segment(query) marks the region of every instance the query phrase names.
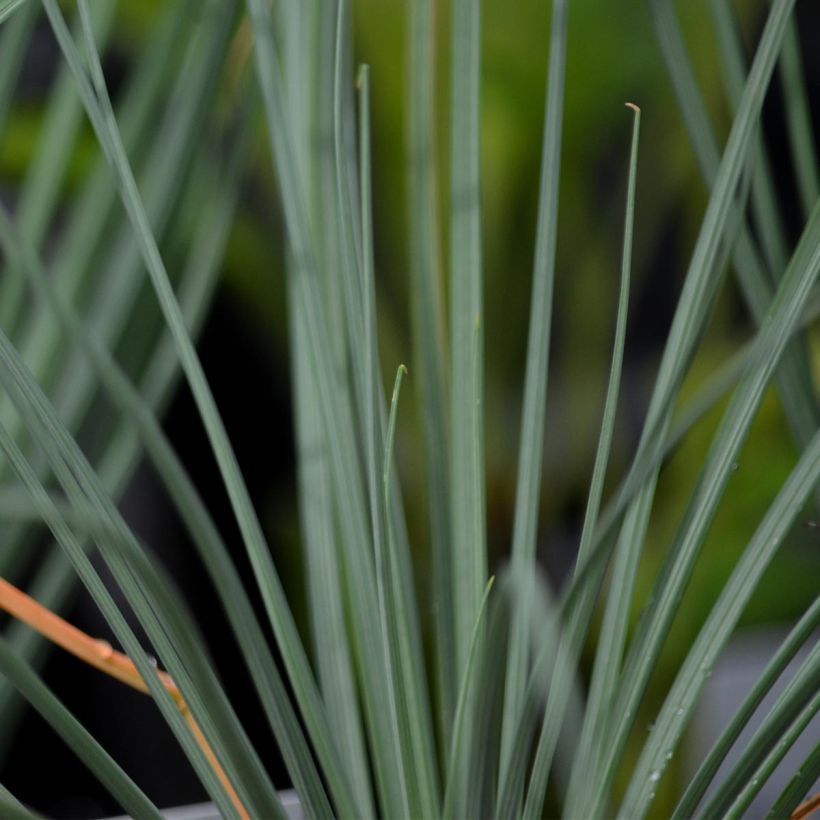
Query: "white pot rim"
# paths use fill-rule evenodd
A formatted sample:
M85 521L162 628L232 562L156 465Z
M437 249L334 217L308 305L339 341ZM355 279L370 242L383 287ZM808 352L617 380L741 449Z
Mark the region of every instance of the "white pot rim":
M192 804L160 810L164 820L221 820L222 816L215 805L209 801L201 803ZM304 816L299 798L293 789L279 790L278 795L289 820L304 820ZM130 820L125 816L120 816L109 820Z

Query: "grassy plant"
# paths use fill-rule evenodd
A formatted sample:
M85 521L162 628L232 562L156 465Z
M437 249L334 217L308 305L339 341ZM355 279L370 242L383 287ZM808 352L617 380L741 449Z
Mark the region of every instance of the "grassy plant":
M510 563L489 578L484 453L484 323L480 140L481 3L452 0L450 157L445 165L437 156L435 0L408 2L408 213L414 346L410 372L419 402L432 570L431 601L418 594L403 500L393 455L405 365L399 365L390 401L383 387L377 325L369 68L354 66L348 2L208 2L192 25L190 0L168 4L115 107L100 59L115 8L111 0L79 0L72 28L56 0L41 5L65 60L50 99L45 131L13 212L0 211L0 241L6 257L0 299L0 433L3 533L0 576L27 581L28 596L0 578L0 606L63 647L152 696L209 796L226 817L284 817L278 792L209 662L200 633L173 584L125 522L116 505L141 454L151 461L207 569L296 792L308 816L468 817L647 816L708 677L772 559L806 506L815 504L820 471L820 420L810 333L819 308L820 236L817 167L791 0L773 0L753 61L746 70L734 20L723 0L711 3L733 119L725 147L718 146L670 0L650 0L650 10L709 196L630 466L609 494L604 493L622 380L638 187L640 108L631 102L632 148L622 165L627 188L619 286L609 378L574 572L556 592L537 570L537 548L558 229L569 1L553 0L536 235ZM282 211L303 562L307 581L310 641L304 642L193 341L214 285L238 196L257 90ZM627 752L642 702L765 391L773 382L800 455L757 526L669 687L636 759ZM820 598L802 616L691 782L675 799L674 816L740 816L819 708L820 652L814 647L725 778L715 774L759 703L820 623ZM16 623L0 641L0 747L12 742L17 689L70 744L127 812L156 817L158 810L35 674L44 648L33 632ZM229 500L263 607L256 612L222 535L159 422L163 407L180 374L191 390ZM703 415L729 396L638 625L630 621L658 483L669 456ZM694 399L682 401L682 390L729 268L733 270L756 331ZM804 223L798 245L790 251L761 128L761 108L779 60ZM0 69L0 123L39 9L36 1L5 0ZM47 254L69 152L81 133L83 111L102 151ZM126 655L83 636L58 617L79 576ZM789 816L820 774L817 747L772 806L772 816ZM50 530L56 547L34 567L27 549L40 522ZM205 123L223 135L228 160L218 165L197 135ZM89 437L97 395L105 395L117 411L115 422ZM90 554L97 553L146 636L140 640ZM31 812L0 788L0 811L17 817ZM449 204L438 218L443 168L449 168ZM151 333L128 334L136 317ZM166 95L163 77L178 78Z

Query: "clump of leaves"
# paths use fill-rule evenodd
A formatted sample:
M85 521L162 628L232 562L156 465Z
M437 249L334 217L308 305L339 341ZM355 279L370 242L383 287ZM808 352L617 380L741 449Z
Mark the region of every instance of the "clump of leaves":
M211 798L226 816L284 817L282 802L207 658L197 629L173 587L122 518L115 502L142 447L164 483L213 582L303 808L308 816L542 816L548 796L568 816L645 816L714 664L769 563L818 485L820 470L817 399L803 330L816 318L820 244L817 172L790 0L774 0L748 76L738 58L734 25L721 1L713 3L736 114L722 155L693 80L670 0L652 0L651 10L710 195L630 467L605 505L603 491L617 408L628 309L640 115L635 104L612 364L575 571L556 597L536 571L536 550L556 247L568 1L554 0L511 561L494 586L488 577L483 454L483 314L479 143L480 3L453 0L448 320L445 332L437 185L433 0L409 3L408 177L415 379L420 400L427 474L433 600L417 597L400 488L392 457L403 366L387 403L377 347L368 68L360 68L354 93L347 3L251 1L232 41L240 8L233 0L205 4L180 62L176 47L190 2L171 4L116 112L98 58L111 7L79 0L76 30L70 31L56 0L42 0L71 82L104 154L60 240L50 276L41 249L54 209L67 148L49 144L31 168L32 191L13 216L0 211L0 236L6 255L0 340L0 442L10 487L5 506L20 518L4 547L4 567L25 560L26 535L36 520L46 523L60 549L38 569L30 590L42 608L4 582L0 598L11 611L73 651L90 644L51 616L78 575L128 656L93 645L86 659L149 691ZM300 506L312 644L304 645L192 340L191 327L206 303L237 194L247 109L241 46L250 42L284 219ZM621 795L613 787L642 698L764 392L774 380L801 456L764 515L679 669ZM817 710L820 647L814 647L727 774L715 782L717 770L763 697L819 624L820 598L802 616L683 793L673 816L741 814ZM280 669L220 533L159 423L159 413L178 366L191 389L235 515L282 664ZM630 635L629 615L656 487L666 457L701 416L729 392L729 400L640 622ZM37 644L22 631L0 641L0 672L64 735L125 809L138 816L158 816L158 810L32 672ZM778 58L788 77L788 118L806 225L789 257L760 136L760 110ZM680 391L727 270L731 265L758 330L694 400L681 408ZM138 341L144 351L124 358L121 340L142 282L143 265L156 298L148 314L163 333ZM226 168L216 173L195 148L198 124L218 115L234 149ZM101 444L81 447L82 420L99 387L121 414ZM820 773L817 745L771 808L771 817L790 814ZM167 673L158 670L88 556L97 550ZM24 42L38 7L12 0L1 7L10 44ZM604 613L588 687L579 681L578 662L597 608ZM176 231L194 236L178 277L170 275L168 237ZM3 51L0 96L8 96L23 50ZM179 71L159 129L149 127L160 104L159 77ZM426 653L420 624L426 606L434 613L433 647ZM222 76L241 105L212 106ZM3 812L28 816L28 811L2 790ZM65 101L65 128L78 127L80 108ZM98 300L76 302L117 274ZM125 212L120 223L108 212L117 197ZM747 199L759 234L749 229Z

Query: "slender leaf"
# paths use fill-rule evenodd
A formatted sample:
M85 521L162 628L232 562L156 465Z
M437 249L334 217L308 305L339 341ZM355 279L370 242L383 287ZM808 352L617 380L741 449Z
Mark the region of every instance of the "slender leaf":
M799 36L796 19L792 18L785 33L780 62L780 71L788 134L792 160L804 218L808 219L816 201L820 195L820 175L807 96L806 82L802 72Z
M426 488L431 549L431 565L437 695L437 726L442 759L449 744L456 699L454 611L449 601L453 587L450 535L447 393L445 368L447 344L444 326L443 285L437 180L438 165L436 146L435 84L436 80L435 0L419 0L407 5L409 17L408 118L408 195L411 309L415 368L419 413L424 440Z
M540 587L544 613L538 614L535 606L540 597L526 588L535 584L535 579L526 574L522 575L511 573L509 592L512 596L524 596L530 605L529 620L533 662L530 670L521 714L511 746L510 762L505 776L500 779L495 815L502 818L512 818L521 816L520 793L528 775L530 746L538 728L539 713L549 701L549 695L554 685L565 685L569 689L577 689L578 684L574 677L575 657L570 655L569 646L562 633L559 609L555 604L547 583L543 582Z
M23 694L32 705L63 739L71 749L99 779L124 810L135 817L160 818L158 809L102 747L39 679L34 671L15 655L7 641L0 637L0 670Z
M341 34L343 19L340 6L336 77L336 138L340 232L347 241L344 281L348 308L347 316L354 370L360 372L360 417L366 455L366 472L369 495L371 534L375 562L375 578L379 611L379 634L386 662L387 716L392 725L391 739L395 746L395 758L400 767L398 774L404 809L409 816L422 813L418 779L413 770L415 762L408 738L409 717L403 686L397 619L398 615L392 580L392 558L388 544L389 527L379 472L379 457L381 453L381 431L377 423L380 386L378 356L375 347L375 291L373 261L369 142L369 91L367 66L362 66L357 81L360 92L360 223L357 231L352 222L352 208L346 207L345 196L354 196L344 181L341 115ZM397 399L402 373L400 367L393 398ZM383 457L389 456L390 448L386 445ZM397 400L391 411L394 421ZM357 235L359 240L357 261Z
M467 666L459 690L452 735L453 739L448 757L447 780L442 816L446 818L466 816L467 796L465 789L474 788L478 781L472 776L474 772L458 772L459 767L465 766L465 755L463 747L465 736L464 726L468 700L476 693L478 671L481 667L480 656L487 603L495 579L491 576L486 588L472 636Z
M25 0L4 0L0 5L0 22L2 22L27 1Z
M753 151L754 167L751 194L751 203L760 243L769 273L774 282L778 282L786 267L788 254L781 216L777 203L772 170L761 126L758 130ZM737 23L732 10L724 0L711 0L710 7L715 26L730 105L735 110L741 97L746 78L743 50Z
M550 346L553 288L555 268L567 36L567 0L556 0L552 6L546 109L543 130L538 215L529 325L529 334L517 474L515 514L513 529L512 560L518 572L527 572L535 562L536 543L542 467ZM508 652L502 729L501 778L505 779L514 729L520 715L526 677L527 657L526 652L527 640L523 612L528 603L522 599L520 612L514 612Z
M19 801L14 796L7 788L0 784L0 811L3 815L10 820L30 820L36 816L30 811Z
M450 548L452 559L456 676L460 681L466 666L471 637L487 578L484 509L483 426L482 422L483 332L473 332L482 313L481 221L479 147L480 19L481 0L455 0L453 6L452 37L452 74L450 284L451 378L450 416L451 454L450 462L451 522Z
M628 310L637 173L637 160L640 129L640 109L630 103L634 113L632 142L629 165L625 226L618 310L611 367L599 440L579 547L579 563L590 553L598 520L608 457L611 448L622 368ZM606 713L614 688L621 659L620 653L628 615L628 599L617 579L613 579L612 587L613 591L608 600L599 638L582 731L576 761L573 765L567 800L568 812L572 814L584 788L584 772L588 770L589 755L606 718Z
M0 135L5 135L7 120L12 103L15 84L19 76L26 50L29 45L40 8L38 3L32 2L26 5L5 25L0 33Z
M411 811L414 815L433 816L439 813L439 803L432 724L423 666L419 666L419 655L414 653L411 622L413 612L406 603L398 543L393 531L392 502L397 489L391 459L392 445L395 428L398 398L404 366L400 366L395 380L384 452L381 486L377 489L376 454L381 439L378 435L381 389L376 333L376 305L373 263L370 162L369 75L367 67L363 66L359 76L360 102L360 166L361 224L365 311L365 357L370 375L368 392L369 423L372 435L368 443L371 481L371 509L382 516L382 526L374 528L377 565L377 581L382 587L381 596L386 593L384 626L389 636L389 652L392 659L397 701L408 778ZM379 488L382 494L381 500L375 499Z

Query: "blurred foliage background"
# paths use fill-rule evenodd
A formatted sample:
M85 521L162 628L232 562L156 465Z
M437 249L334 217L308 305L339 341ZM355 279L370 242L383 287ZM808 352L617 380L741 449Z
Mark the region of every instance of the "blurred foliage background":
M608 486L613 488L634 448L649 388L707 198L651 27L647 4L639 0L572 0L570 19L553 340L539 554L557 585L569 569L577 544L598 432L614 325L631 118L623 103L633 100L643 108L632 295L622 398ZM546 75L550 4L539 0L484 0L482 115L483 204L487 365L485 414L489 540L496 565L504 561L511 533ZM212 309L203 331L200 350L255 501L277 547L277 560L304 620L292 451L282 228L265 138L260 127L247 153L241 199ZM400 361L408 362L412 387L406 216L405 155L408 0L354 0L356 60L371 64L377 281L384 383ZM645 727L723 582L797 455L775 395L769 394L719 513L645 704ZM229 691L242 692L231 648L220 645L220 628L176 520L148 470L140 469L124 502L137 527L171 568L200 618ZM124 764L130 771L164 729L145 703L55 654L45 673L81 717L99 721L104 742L114 745L126 735ZM40 21L0 147L0 192L12 204L43 127L44 100L59 59L49 28ZM798 527L771 567L745 616L744 625L789 621L816 594L820 560L817 530ZM720 417L719 407L687 439L663 473L651 527L651 545L638 578L645 597ZM717 132L725 140L730 120L707 0L677 3L694 66ZM232 533L229 514L189 396L180 389L166 416L166 427L221 524ZM422 591L426 582L427 550L418 422L414 401L404 399L396 444ZM750 334L751 326L729 276L688 381L690 393ZM106 72L114 94L149 38L162 1L121 0L106 53ZM792 243L801 227L784 135L776 78L765 112L766 133ZM804 64L816 123L820 104L820 10L814 0L797 0ZM171 747L136 778L150 781L168 804L198 799L197 785L173 763L176 753ZM448 2L439 7L439 157L445 182L448 152ZM60 198L68 204L98 151L87 127L71 160ZM8 786L22 774L37 746L30 736L36 717L22 723L17 753L0 765ZM768 4L759 0L734 3L750 57ZM96 614L80 596L67 616L93 633ZM65 817L107 808L102 796L99 803L57 802ZM820 374L820 339L815 331L814 363ZM240 353L254 362L254 367L236 368ZM73 779L82 776L71 762L64 762ZM665 789L678 789L673 778L665 778Z

